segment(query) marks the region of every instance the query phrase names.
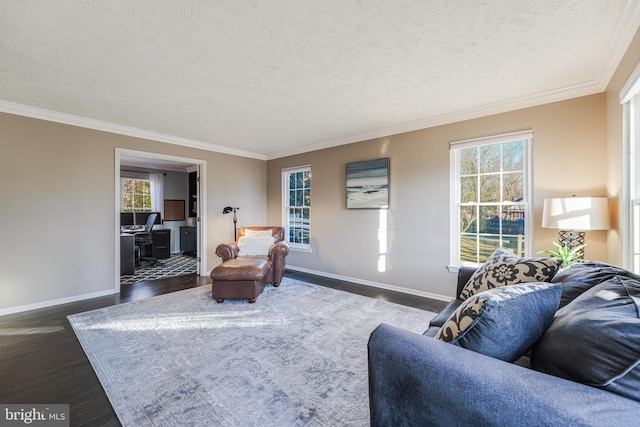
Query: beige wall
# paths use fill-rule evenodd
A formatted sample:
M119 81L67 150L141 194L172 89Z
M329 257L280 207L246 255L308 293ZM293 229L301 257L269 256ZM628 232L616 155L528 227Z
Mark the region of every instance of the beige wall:
M635 68L640 62L640 31L638 31L624 57L610 82L606 92L606 117L607 167L608 171L607 180L608 195L611 199L612 215L612 228L608 237L608 257L610 262L617 265L623 265L623 252L621 229L622 219L625 212L622 206L621 199L623 188L623 174L625 153L623 153L623 108L620 102L620 92Z
M534 131L533 154L534 252L552 248L551 242L557 239L557 231L540 228L543 199L547 197L606 195L605 98L600 94L422 130L268 161L267 174L268 208L267 217L269 223L281 223L281 168L310 164L312 168L312 253L293 252L288 257L288 265L384 286L401 287L418 294L454 296L455 276L445 268L449 262L450 193L449 184L449 142L530 129ZM345 205L345 163L372 159L390 157L390 183L391 207L388 211L370 210L346 210ZM606 233L601 231L587 233L586 258L606 261ZM384 268L378 269L381 256L379 234L387 234Z
M622 186L622 109L617 95L640 59L640 38L637 34L605 93L492 116L264 162L0 113L0 224L2 272L0 276L0 311L112 291L116 282L115 271L114 213L115 147L125 148L203 160L207 161L207 240L210 247L206 256L209 271L219 262L214 253L216 243L231 239L232 225L230 216L221 214L223 205L241 206L238 225L281 224L281 168L310 164L313 169L312 253L291 253L287 263L297 267L384 286L394 286L418 293L453 296L455 277L444 268L449 262L449 141L534 129L533 163L535 223L534 252L549 248L557 233L540 227L542 199L553 196L609 195L614 209L613 231L587 233L586 257L621 265L622 250L619 226L620 210L616 210ZM391 208L387 211L345 209L345 163L390 156L391 160ZM381 249L379 236L386 234L386 246Z
M206 209L208 250L206 256L209 271L219 262L214 247L221 241L233 240L233 227L230 215L222 215L222 207L229 205L241 207L238 225L265 224L266 161L258 160L205 151L7 114L0 114L0 234L1 238L0 257L2 268L0 275L0 312L7 309L112 292L116 284L115 263L115 147L203 160L207 162L207 203Z

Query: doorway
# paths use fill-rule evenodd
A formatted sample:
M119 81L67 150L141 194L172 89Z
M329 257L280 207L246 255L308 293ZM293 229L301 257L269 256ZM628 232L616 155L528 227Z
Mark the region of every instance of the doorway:
M170 178L172 182L161 195L155 194L156 199L163 199L164 207L169 202L184 200L185 210L185 215L184 219L170 215L171 221L165 221L164 217L160 221L162 225L154 227L154 234L170 234L169 249L171 253L171 266L164 269L165 274L174 274L170 271L175 270L175 275L184 274L181 269L172 267L180 264L181 252L180 242L181 233L194 233L189 236L191 261L195 263L196 274L201 275L207 271L205 254L207 253L206 240L202 238L206 233L206 218L201 214L206 204L206 161L202 160L120 148L116 148L115 163L115 272L116 282L114 288L115 292L120 292L122 267L126 271L131 257L129 247L131 240L124 237L124 252L121 247L121 233L122 175L129 174L135 176L135 172L142 173L159 173ZM184 194L181 193L180 176L185 176ZM195 176L197 184L189 186L188 179ZM163 233L158 232L155 228L162 228ZM131 276L122 276L132 281ZM154 277L153 272L148 277ZM163 260L158 260L164 264Z

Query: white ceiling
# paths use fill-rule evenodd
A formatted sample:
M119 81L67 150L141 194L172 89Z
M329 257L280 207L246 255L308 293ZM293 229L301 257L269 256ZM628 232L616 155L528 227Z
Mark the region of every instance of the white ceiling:
M133 154L128 152L126 153L120 153L120 170L132 170L137 172L152 171L168 171L183 172L183 173L195 171L197 166L192 162L161 156L161 157L145 154Z
M20 114L201 148L267 159L466 119L603 91L640 23L640 0L334 0L312 1L280 0L221 0L217 1L135 0L88 1L84 0L0 0L0 111Z

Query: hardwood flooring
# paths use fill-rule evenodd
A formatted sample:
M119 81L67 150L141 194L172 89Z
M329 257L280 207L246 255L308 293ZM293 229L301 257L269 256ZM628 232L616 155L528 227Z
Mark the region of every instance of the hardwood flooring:
M70 404L70 426L120 426L119 421L102 387L76 337L66 317L73 314L186 289L211 284L210 278L189 275L124 285L120 294L113 295L15 314L0 316L0 403L20 403L24 404L61 403ZM287 270L285 275L291 278L308 281L316 284L435 312L440 311L446 303L416 296L371 287L319 276Z

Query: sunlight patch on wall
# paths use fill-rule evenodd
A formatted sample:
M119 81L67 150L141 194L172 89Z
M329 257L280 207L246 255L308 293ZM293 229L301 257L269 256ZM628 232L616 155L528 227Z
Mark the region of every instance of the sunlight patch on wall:
M385 272L387 269L387 260L386 256L388 248L388 235L387 237L388 225L387 210L381 209L379 212L379 227L378 231L379 249L378 268L377 268L379 272Z

